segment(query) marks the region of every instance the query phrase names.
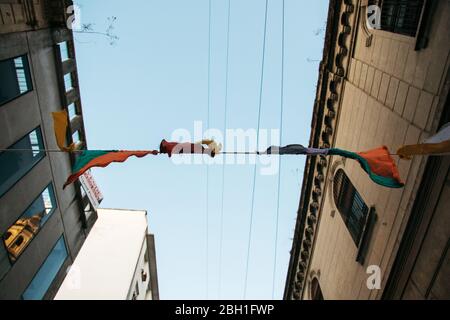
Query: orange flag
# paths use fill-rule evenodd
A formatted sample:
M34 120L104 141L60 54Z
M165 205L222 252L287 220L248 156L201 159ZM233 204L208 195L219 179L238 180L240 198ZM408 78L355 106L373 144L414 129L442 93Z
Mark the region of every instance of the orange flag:
M66 141L68 125L68 115L66 110L62 110L64 111L54 112L52 113L54 124L54 129L56 141L58 146L62 151L71 152L75 150L76 148L74 143L70 144L67 148L66 145Z

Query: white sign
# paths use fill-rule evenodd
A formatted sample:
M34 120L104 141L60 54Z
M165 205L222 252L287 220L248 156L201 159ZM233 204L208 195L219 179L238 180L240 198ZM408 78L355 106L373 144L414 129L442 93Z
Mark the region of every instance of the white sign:
M91 204L94 209L97 210L100 204L103 199L103 196L95 182L95 181L93 177L90 172L91 171L87 171L81 176L80 176L79 180L90 201Z

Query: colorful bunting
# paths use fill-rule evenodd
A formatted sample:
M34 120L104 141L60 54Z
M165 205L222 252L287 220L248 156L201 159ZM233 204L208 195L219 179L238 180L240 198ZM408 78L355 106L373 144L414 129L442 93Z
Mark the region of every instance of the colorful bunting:
M258 151L258 154L262 155L266 154L293 155L310 155L314 156L319 155L327 155L329 150L330 149L327 149L307 148L302 145L298 144L291 144L293 145L288 145L283 147L273 146L269 147L264 153L259 153Z
M426 140L421 144L417 144L404 146L400 148L397 152L401 158L410 159L415 155L446 155L450 154L450 123L448 123L442 127L442 128L437 134Z
M214 140L203 140L199 142L195 143L187 143L169 142L165 140L162 140L159 153L166 154L170 157L174 154L205 154L209 155L213 157L221 151L221 144L217 144ZM204 145L208 146L205 149Z
M401 180L397 166L391 156L387 147L384 146L379 148L365 152L357 153L347 151L335 148L329 149L328 155L336 155L356 160L359 162L364 171L366 171L371 179L376 183L382 186L392 188L400 188L404 186L404 184Z
M338 155L347 158L353 159L358 161L363 169L367 172L372 180L376 183L383 186L393 188L399 188L405 186L401 180L397 167L388 150L385 146L367 152L355 153L335 148L327 149L307 148L299 144L293 144L282 147L274 146L269 147L264 153L257 152L261 155L268 154L291 155L307 155L312 156L325 155Z
M55 112L52 113L54 124L54 128L55 136L57 144L60 149L61 150L67 152L71 152L75 150L76 149L75 144L71 144L67 147L66 148L66 143L68 124L68 115L67 113L64 109L63 111Z
M129 157L134 156L140 158L150 154L157 155L158 151L155 150L151 151L96 151L84 150L78 156L74 165L72 169L73 174L68 178L63 188L65 188L76 180L88 170L93 167L105 167L114 162L122 162L126 161Z
M335 148L327 149L307 148L299 144L293 144L282 147L271 146L264 152L257 152L258 155L270 154L289 155L307 155L312 156L325 155L337 155L352 159L357 160L373 181L382 186L393 188L399 188L404 186L399 174L397 167L388 150L385 146L366 152L356 153ZM72 174L64 184L65 188L92 167L105 167L114 162L125 162L130 156L142 157L149 155L168 154L169 158L174 154L206 154L213 157L221 152L222 145L217 143L213 140L203 140L196 143L181 143L162 140L159 152L155 150L146 151L88 150L80 151L72 170ZM445 126L437 135L429 139L423 145L405 146L398 151L405 158L415 154L433 153L433 154L450 152L450 124ZM60 150L68 152L76 152L73 144L67 147L65 145L68 123L67 111L53 112L55 137Z

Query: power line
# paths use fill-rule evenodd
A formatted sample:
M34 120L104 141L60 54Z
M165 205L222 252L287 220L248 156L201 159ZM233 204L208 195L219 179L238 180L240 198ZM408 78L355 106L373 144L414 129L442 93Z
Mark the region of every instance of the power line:
M209 297L209 167L207 164L206 169L206 299L210 298ZM211 91L211 0L209 0L209 15L208 22L209 26L208 37L208 90L207 113L207 127L209 130L210 122L210 113Z
M261 119L262 97L263 93L264 71L265 58L266 42L267 18L268 10L268 0L266 0L265 5L265 14L264 25L263 44L262 52L261 71L260 82L259 101L258 112L257 135L257 150L259 147L259 135ZM248 282L249 261L251 245L252 228L253 222L254 211L255 193L256 175L257 165L255 160L253 176L252 196L251 209L249 232L247 251L246 266L245 276L244 293L244 299L246 298Z
M222 268L223 246L224 220L224 204L225 182L225 161L223 161L222 166L222 184L221 207L220 234L219 257L219 287L218 285L219 300L221 296L222 278ZM228 104L228 91L229 69L229 63L230 31L230 22L231 0L228 0L228 6L227 29L227 38L226 61L225 90L224 113L224 135L227 128ZM225 144L223 147L225 148Z
M280 107L280 145L282 144L283 132L284 94L284 68L285 46L285 0L282 0L282 36L281 43L282 41L281 64L281 84ZM279 220L280 202L280 193L282 165L282 156L279 159L279 172L278 176L277 199L276 219L275 230L275 238L274 261L273 269L272 286L272 299L274 299L275 291L275 285L276 273L277 261L278 239Z

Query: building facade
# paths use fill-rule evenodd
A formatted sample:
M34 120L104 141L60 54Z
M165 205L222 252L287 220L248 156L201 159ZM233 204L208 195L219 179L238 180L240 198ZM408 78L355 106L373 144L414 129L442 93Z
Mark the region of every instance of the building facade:
M159 300L155 245L154 236L148 232L147 211L108 209L98 209L98 219L70 270L69 274L64 281L55 298L61 300Z
M9 0L0 2L0 150L0 230L0 299L52 299L66 274L67 267L73 262L97 216L78 183L63 190L62 186L70 173L74 159L66 153L43 151L58 149L53 132L52 112L66 109L69 113L71 134L67 136L67 141L77 143L78 148L86 148L86 143L77 73L73 36L66 23L70 18L71 1L55 0Z
M356 162L338 157L311 157L307 160L287 278L284 299L290 300L313 299L450 299L449 267L450 217L448 209L450 195L449 156L431 157L415 157L410 161L394 157L405 184L403 189L388 189L374 184ZM449 91L450 15L450 1L404 1L330 0L323 59L320 65L318 86L312 124L310 146L326 148L335 147L352 151L366 151L386 144L393 154L402 145L419 143L450 121Z

